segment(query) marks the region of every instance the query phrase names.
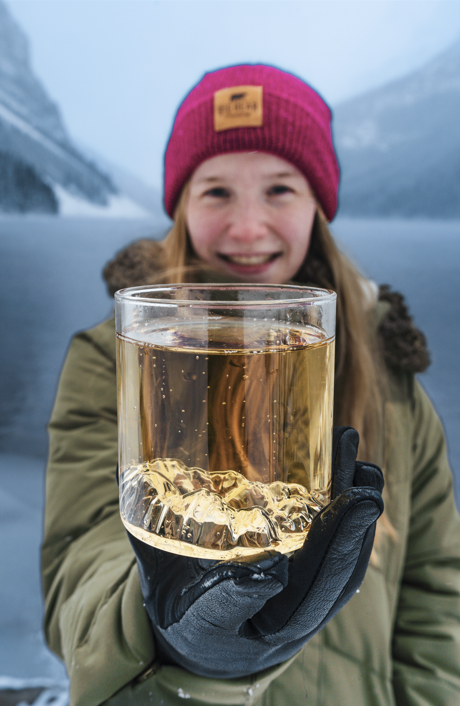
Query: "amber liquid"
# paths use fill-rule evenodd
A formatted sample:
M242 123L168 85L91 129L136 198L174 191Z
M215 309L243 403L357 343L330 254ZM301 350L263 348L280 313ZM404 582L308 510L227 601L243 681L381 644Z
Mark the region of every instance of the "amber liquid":
M289 328L270 321L223 319L210 323L131 332L133 337L118 336L119 420L120 444L120 508L123 522L136 537L162 549L201 558L230 559L271 549L287 553L301 546L314 516L329 502L334 358L334 339L326 339L319 329L298 326Z

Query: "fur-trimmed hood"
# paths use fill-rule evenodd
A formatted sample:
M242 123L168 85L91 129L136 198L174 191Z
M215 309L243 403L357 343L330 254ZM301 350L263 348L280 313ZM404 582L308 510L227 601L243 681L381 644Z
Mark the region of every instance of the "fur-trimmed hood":
M404 297L400 293L392 291L387 284L379 287L376 299L383 304L384 312L378 323L378 332L384 359L389 368L411 373L423 372L431 363L425 336L415 325L405 303ZM112 297L117 290L128 287L152 284L161 273L161 246L157 241L142 239L133 243L117 254L115 258L106 265L103 274Z
M118 253L106 266L103 271L103 276L107 284L109 293L112 297L120 289L130 287L152 284L161 272L161 246L159 242L147 239L141 239L129 245Z
M410 315L403 296L399 292L391 291L389 285L383 285L379 287L378 301L390 304L379 324L378 331L382 346L383 356L388 367L414 373L423 372L430 364L430 357L425 336L415 325Z

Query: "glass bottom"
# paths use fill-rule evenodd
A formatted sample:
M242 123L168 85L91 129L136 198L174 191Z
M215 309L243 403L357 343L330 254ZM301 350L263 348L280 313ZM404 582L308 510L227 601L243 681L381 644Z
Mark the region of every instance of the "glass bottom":
M248 480L236 471L230 471L210 474L199 468L189 468L176 459L156 459L150 462L129 467L122 475L120 481L120 507L122 520L126 528L141 541L163 550L182 555L211 560L231 560L259 555L261 552L273 550L282 553L290 553L300 548L304 542L314 518L329 501L330 489L308 491L300 484L275 482L268 484Z
M161 550L180 555L201 559L224 561L231 561L259 556L265 552L272 550L284 554L288 554L300 548L303 544L308 533L308 531L294 535L288 536L281 542L270 545L264 548L258 547L236 547L226 550L218 550L194 545L178 540L166 538L132 525L122 517L122 521L128 531L140 540L149 545Z

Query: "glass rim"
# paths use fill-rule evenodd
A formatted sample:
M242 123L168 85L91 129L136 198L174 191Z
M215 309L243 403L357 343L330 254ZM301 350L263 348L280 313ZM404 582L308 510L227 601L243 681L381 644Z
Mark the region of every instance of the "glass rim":
M304 285L276 284L241 283L230 283L226 284L220 283L171 283L173 284L144 285L120 289L115 293L114 298L117 303L127 302L163 306L175 306L182 305L202 307L231 307L260 306L269 307L291 306L295 304L314 304L331 303L336 300L337 296L335 291L328 289ZM220 289L233 290L260 290L268 292L275 290L289 292L310 292L310 296L289 297L278 299L267 299L239 301L232 300L163 298L159 297L153 298L141 295L150 292L174 292L182 289L195 290L210 290L215 291Z

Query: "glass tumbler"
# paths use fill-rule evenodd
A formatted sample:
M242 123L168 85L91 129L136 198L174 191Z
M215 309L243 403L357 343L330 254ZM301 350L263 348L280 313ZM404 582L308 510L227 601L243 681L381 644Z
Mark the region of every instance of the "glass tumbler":
M120 510L123 523L139 539L163 550L199 558L231 560L272 550L288 554L301 546L315 515L330 501L336 294L329 290L287 285L203 285L180 284L137 287L121 290L116 295Z

